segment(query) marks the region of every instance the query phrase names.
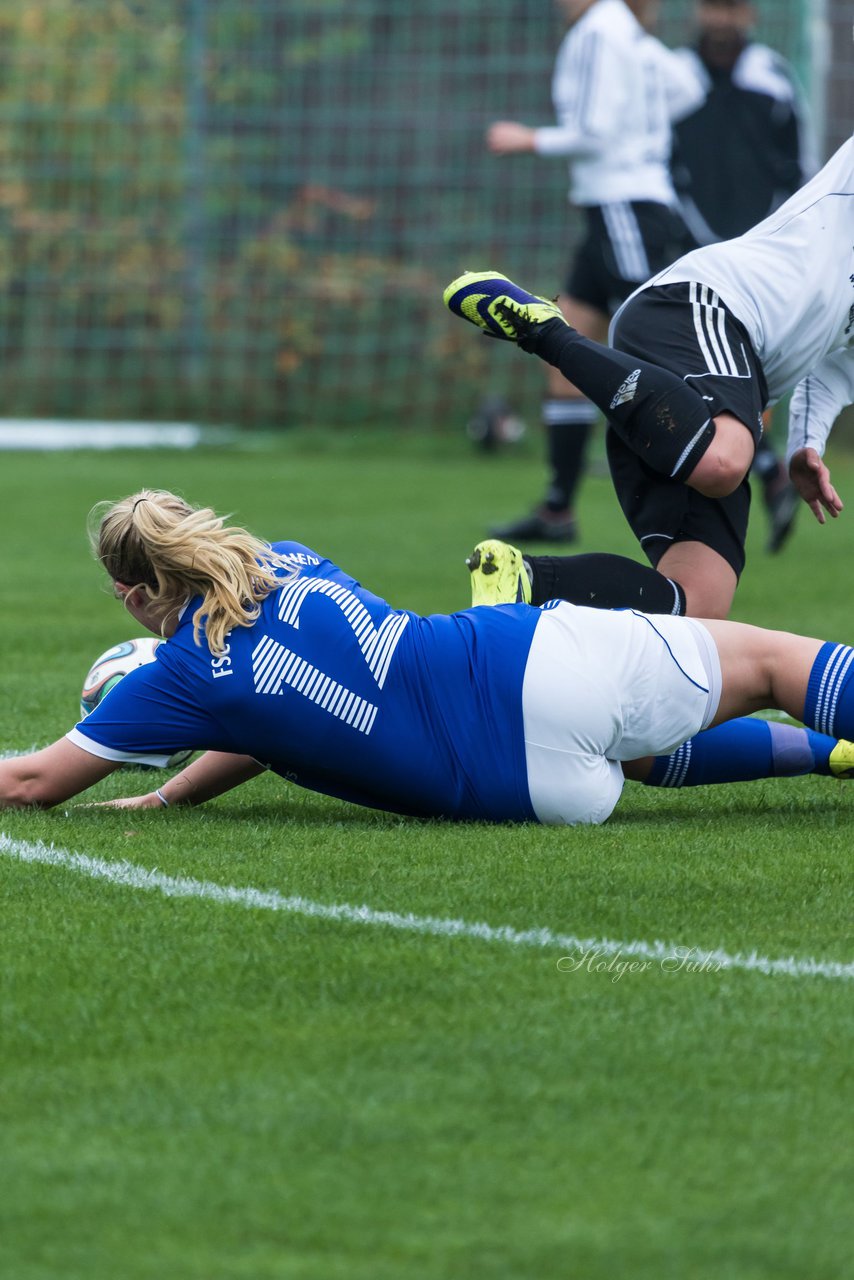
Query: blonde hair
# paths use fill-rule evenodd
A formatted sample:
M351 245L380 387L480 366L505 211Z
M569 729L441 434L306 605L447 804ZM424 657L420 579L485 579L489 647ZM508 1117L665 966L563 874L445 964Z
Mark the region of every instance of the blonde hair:
M101 502L90 512L89 527L91 547L113 582L146 587L151 603L163 607L163 629L192 596L202 595L202 603L193 615L194 641L199 645L202 623L209 648L214 655L223 653L226 634L235 626L250 626L257 620L263 600L283 583L282 569L290 566L265 543L240 527L230 526L210 508L195 508L168 491L144 489L117 502Z

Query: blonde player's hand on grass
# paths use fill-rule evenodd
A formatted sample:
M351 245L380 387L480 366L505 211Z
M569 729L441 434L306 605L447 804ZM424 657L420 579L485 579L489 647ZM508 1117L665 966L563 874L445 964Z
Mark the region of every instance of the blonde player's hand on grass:
M801 497L807 503L820 524L826 523L825 510L831 517L836 518L843 508L843 504L831 482L829 470L815 449L807 447L794 452L790 464L790 476Z
M80 807L90 808L95 807L109 807L127 809L162 808L162 803L154 791L140 796L123 797L106 801L94 802Z

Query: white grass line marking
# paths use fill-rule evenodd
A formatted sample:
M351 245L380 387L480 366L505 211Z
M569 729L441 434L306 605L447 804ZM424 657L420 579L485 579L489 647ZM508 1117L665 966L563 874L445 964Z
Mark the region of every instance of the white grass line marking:
M592 954L599 958L620 957L672 964L683 958L686 970L747 971L771 976L816 977L847 980L854 978L854 963L823 961L808 957L769 958L756 953L731 953L654 941L583 938L542 928L519 931L510 926L376 910L366 905L317 902L298 895L286 897L278 892L220 884L183 877L174 877L126 861L114 862L35 842L18 841L0 832L0 854L23 862L62 867L93 879L139 890L156 891L169 898L192 898L247 908L447 938L464 938L518 947L532 947L553 950L575 956Z

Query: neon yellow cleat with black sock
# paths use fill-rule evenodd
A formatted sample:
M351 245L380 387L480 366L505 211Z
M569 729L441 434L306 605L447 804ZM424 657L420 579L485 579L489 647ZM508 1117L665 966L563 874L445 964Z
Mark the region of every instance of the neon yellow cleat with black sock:
M472 605L495 605L511 603L531 603L532 594L531 585L521 552L515 546L496 540L486 540L478 543L466 561L471 577Z
M828 761L830 772L834 777L841 779L849 779L854 778L854 743L846 740L839 740L831 752Z
M554 302L527 292L498 272L465 272L446 287L443 296L444 302L450 311L473 324L489 336L523 345L534 337L538 328L549 321L556 320L567 323L558 305Z

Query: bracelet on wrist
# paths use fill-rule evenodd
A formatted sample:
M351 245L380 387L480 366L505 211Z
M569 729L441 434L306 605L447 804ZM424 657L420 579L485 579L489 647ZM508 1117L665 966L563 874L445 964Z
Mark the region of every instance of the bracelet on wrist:
M161 789L157 788L154 793L157 797L163 807L169 807L169 802L164 795Z

